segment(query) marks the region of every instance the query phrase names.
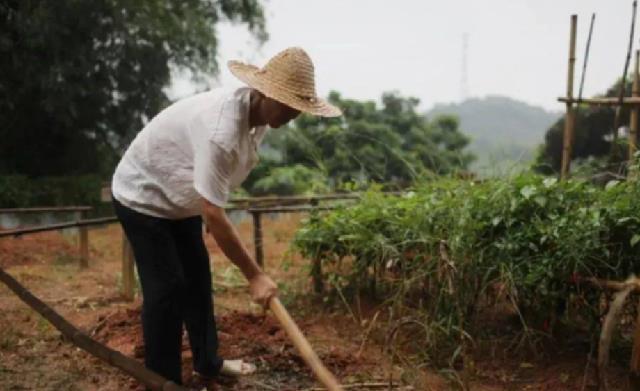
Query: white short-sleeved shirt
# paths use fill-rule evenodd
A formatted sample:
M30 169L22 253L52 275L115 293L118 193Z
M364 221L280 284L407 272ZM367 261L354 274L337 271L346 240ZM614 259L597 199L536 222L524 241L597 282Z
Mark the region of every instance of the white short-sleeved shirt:
M249 88L241 88L233 90L216 89L177 101L165 109L152 119L136 137L126 151L116 169L112 180L112 191L115 198L124 205L141 213L164 218L175 219L184 218L201 214L201 197L216 205L224 206L231 191L242 183L258 161L257 149L265 134L266 126L249 129Z

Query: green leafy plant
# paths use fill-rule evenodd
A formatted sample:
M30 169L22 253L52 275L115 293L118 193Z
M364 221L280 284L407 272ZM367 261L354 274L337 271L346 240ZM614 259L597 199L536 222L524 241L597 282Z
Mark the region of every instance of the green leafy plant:
M428 338L421 339L426 360L450 363L452 357L460 355L460 345L477 337L483 328L476 320L493 306L507 302L520 320L526 332L550 332L567 306L579 303L574 310L586 318L593 317L598 303L597 296L578 289L576 282L590 276L618 280L638 272L637 251L640 245L640 210L636 207L640 186L635 182L610 182L604 189L579 180L561 181L530 174L522 174L506 180L491 180L480 182L444 179L423 184L403 196L386 195L374 189L368 192L357 205L341 208L330 213L311 215L297 234L294 244L307 258L320 260L324 274L341 293L352 294L363 291L376 298L388 301L395 310L395 317L410 316L427 329Z

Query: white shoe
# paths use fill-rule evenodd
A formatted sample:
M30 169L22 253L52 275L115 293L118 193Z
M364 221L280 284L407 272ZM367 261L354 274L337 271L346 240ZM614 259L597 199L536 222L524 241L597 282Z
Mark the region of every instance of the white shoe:
M235 377L242 376L246 376L255 373L257 369L255 365L247 362L241 359L235 360L223 360L222 366L220 370L220 374L223 375Z

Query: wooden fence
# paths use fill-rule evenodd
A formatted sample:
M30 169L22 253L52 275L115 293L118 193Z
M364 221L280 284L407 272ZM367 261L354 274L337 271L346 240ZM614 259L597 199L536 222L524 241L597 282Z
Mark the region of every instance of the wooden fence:
M232 199L230 207L224 208L228 211L244 211L252 215L253 229L253 238L255 253L255 259L260 266L264 266L264 245L262 227L262 218L263 214L298 213L308 213L314 211L334 209L335 206L319 204L326 201L339 201L358 200L361 195L357 193L348 193L346 194L337 194L297 197L269 197ZM70 222L15 229L0 231L0 238L15 237L43 232L47 232L70 228L79 228L79 268L85 268L89 267L89 228L110 224L118 222L117 217L105 217L107 218L86 219ZM134 255L131 247L123 232L122 249L122 294L128 300L133 300L135 293Z

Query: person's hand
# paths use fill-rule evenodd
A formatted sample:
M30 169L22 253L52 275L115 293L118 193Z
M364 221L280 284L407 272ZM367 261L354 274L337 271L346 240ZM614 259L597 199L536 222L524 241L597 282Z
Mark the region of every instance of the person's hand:
M268 307L270 299L278 294L278 289L275 283L269 276L264 273L260 273L255 276L249 281L250 285L250 290L253 301L267 309Z

